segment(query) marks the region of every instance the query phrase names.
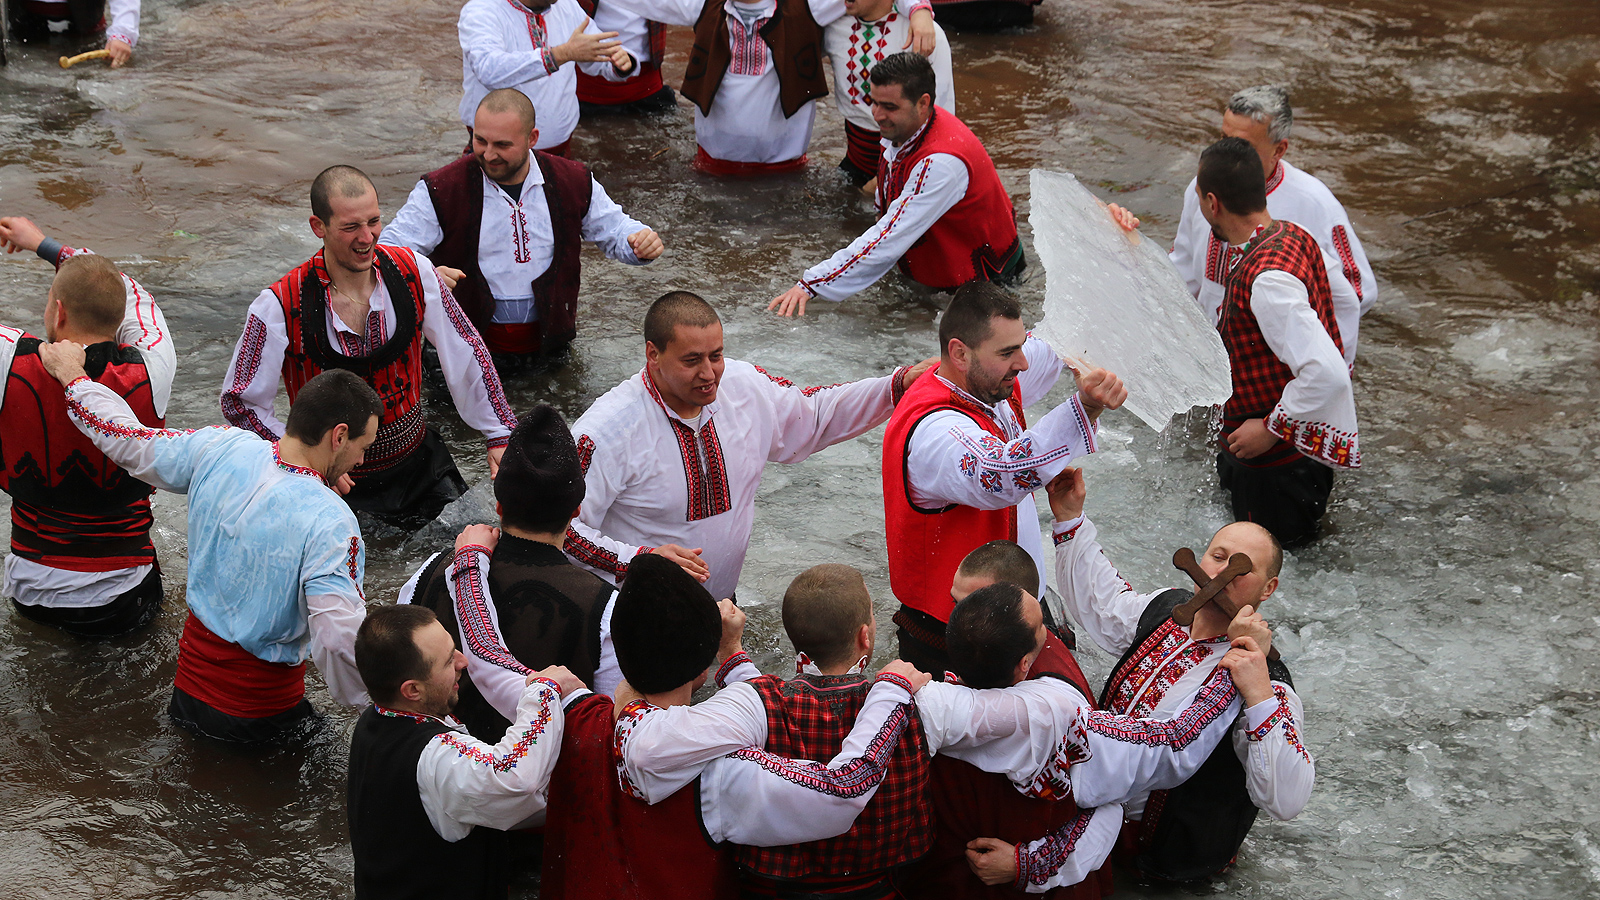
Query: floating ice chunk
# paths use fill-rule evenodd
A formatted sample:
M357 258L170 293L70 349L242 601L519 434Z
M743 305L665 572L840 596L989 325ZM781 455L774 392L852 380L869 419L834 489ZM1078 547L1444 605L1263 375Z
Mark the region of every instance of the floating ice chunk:
M1047 271L1044 319L1036 330L1060 354L1079 357L1117 373L1130 391L1125 407L1158 432L1164 429L1173 416L1224 403L1231 394L1229 361L1217 330L1199 308L1161 248L1141 234L1126 234L1113 222L1102 203L1069 174L1034 169L1031 173L1031 218L1036 253Z

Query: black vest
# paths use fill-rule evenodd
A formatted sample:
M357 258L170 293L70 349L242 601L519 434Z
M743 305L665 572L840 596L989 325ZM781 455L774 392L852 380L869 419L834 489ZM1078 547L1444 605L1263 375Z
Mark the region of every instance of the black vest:
M1235 751L1231 739L1225 738L1190 779L1172 790L1151 792L1140 827L1135 864L1141 872L1164 880L1182 882L1197 880L1219 873L1233 861L1259 812L1247 793L1245 770ZM1194 596L1190 590L1172 589L1157 595L1142 612L1136 637L1111 674L1099 700L1105 709L1110 685L1125 674L1140 646L1171 617L1172 609ZM1293 687L1290 671L1280 660L1268 660L1269 678Z
M534 670L562 664L592 688L600 657L600 620L614 587L593 574L574 565L554 546L504 534L493 552L487 580L506 647L517 660ZM476 738L498 743L511 723L491 707L463 672L455 714ZM444 581L451 554L442 552L420 579L413 603L431 608L461 647L460 630Z
M503 848L504 833L476 827L466 838L453 843L445 841L431 825L423 808L417 781L417 763L424 748L433 737L451 730L436 720L423 721L383 715L370 706L360 717L354 731L348 771L348 816L355 867L354 882L357 900L505 899L508 881Z

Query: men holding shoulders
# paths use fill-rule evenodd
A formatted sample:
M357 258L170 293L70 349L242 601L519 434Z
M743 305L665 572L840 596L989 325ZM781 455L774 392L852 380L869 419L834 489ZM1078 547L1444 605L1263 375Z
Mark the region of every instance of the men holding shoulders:
M352 737L348 776L348 811L356 897L389 900L506 895L508 867L503 851L495 845L493 830L511 829L539 816L563 736L562 697L582 688L581 682L562 666L551 667L529 674L517 705L515 721L494 744L472 737L452 715L465 660L450 636L427 608L402 604L379 606L361 625L354 644L355 663L374 701L359 717ZM456 544L464 547L469 531Z
M876 282L896 263L915 282L939 290L953 290L973 280L1008 281L1023 270L1025 261L1012 203L986 150L976 136L952 113L933 104L938 82L930 62L916 53L900 52L879 61L871 72L873 114L881 131L883 152L876 187L877 223L830 259L806 270L797 284L767 305L781 315L804 314L808 300L817 297L839 302Z
M124 399L143 426L162 428L176 366L172 337L152 296L107 259L48 238L26 217L0 217L0 242L8 252L35 252L58 269L43 306L43 340L20 329L0 325L0 432L0 488L11 496L12 542L4 567L4 593L21 616L82 637L108 637L130 632L148 623L159 611L165 593L151 537L150 487L118 467L70 424L66 400L43 365L39 349L45 342L70 341L84 345L90 377Z
M538 404L519 422L510 439L493 485L502 530L486 574L504 640L512 655L530 667L563 666L587 686L596 687L602 657L602 617L615 590L609 583L571 563L561 551L567 528L584 498L585 482L573 436L558 411L546 404ZM402 590L399 602L430 607L453 639L460 643L465 637L455 615L445 576L453 555L441 552L424 564ZM489 704L469 677L463 683L457 716L479 740L498 739L510 723Z
M825 387L800 388L749 363L723 358L723 325L713 308L696 294L674 290L653 303L644 319L645 364L639 373L603 395L578 419L573 429L586 480L584 501L568 532L564 552L577 563L619 582L636 555L654 553L669 557L702 580L715 598L733 597L747 550L761 475L767 462L795 463L828 446L857 436L887 419L897 401L933 361L898 368L889 375Z
M941 357L937 367L908 392L891 419L884 436L882 470L890 585L901 606L896 615L900 657L937 676L949 668L943 636L953 602L950 589L959 564L975 548L997 538L1017 542L1033 557L1043 585L1045 564L1032 493L1074 459L1097 450L1096 421L1102 409L1119 407L1128 393L1118 377L1102 368L1073 371L1080 391L1029 427L1023 409L1048 394L1064 366L1051 346L1024 330L1019 303L993 284L978 282L959 288L940 320Z
M556 156L567 156L579 115L575 69L615 82L627 78L636 66L628 51L615 40L617 33L599 29L576 0L466 0L458 19L458 38L462 52L462 96L457 113L470 135L473 131L475 112L487 92L514 88L529 98L545 127L536 147Z
M1126 805L1127 833L1136 845L1135 865L1148 876L1171 881L1192 881L1218 874L1231 865L1259 809L1280 820L1292 819L1304 808L1314 783L1315 765L1303 742L1304 712L1286 665L1258 655L1271 650L1271 633L1258 609L1277 589L1283 552L1269 531L1251 522L1237 522L1220 528L1198 561L1206 576L1215 578L1238 552L1248 556L1253 566L1197 612L1187 629L1171 619L1172 608L1192 597L1190 589L1141 594L1133 590L1104 556L1094 523L1083 515L1086 488L1081 470L1067 469L1047 487L1055 522L1057 581L1067 607L1088 638L1112 656L1120 656L1101 697L1109 711L1138 715L1170 715L1175 701L1208 676L1232 647L1250 647L1250 665L1231 669L1245 707L1232 727L1231 741L1218 746L1200 772L1179 787L1131 799Z
M304 661L311 656L336 702L365 705L366 694L352 657L353 639L366 610L362 586L366 552L355 516L330 486L358 465L376 436L382 403L371 386L351 372L333 369L305 382L291 407L282 440L269 442L246 430L218 426L183 432L145 426L113 388L86 377L84 347L68 340L39 347L41 363L64 387L72 422L100 451L135 478L188 497L188 616L179 645L177 671L169 713L175 722L201 735L232 742L263 743L305 738L319 719L304 696Z
M368 381L382 398L383 411L375 442L366 462L339 485L352 509L369 512L399 527L412 529L428 521L466 488L445 443L424 419L422 345L424 338L436 348L446 382L461 418L486 437L491 476L515 421L488 353L474 327L445 288L430 261L408 249L378 244L383 228L376 189L363 173L349 166L333 166L318 175L311 188L311 228L324 247L253 300L221 391L221 409L228 422L273 442L285 431L272 412L280 377L292 404L305 382L331 368L350 370Z
M539 137L533 104L519 91L504 88L485 95L476 110L471 153L421 178L383 235L383 242L429 256L500 367L513 367L534 357L558 355L575 336L582 240L595 241L609 257L637 266L659 257L664 249L660 236L624 213L583 165L534 149Z
M1352 365L1356 356L1359 319L1376 301L1377 289L1374 273L1343 207L1322 181L1285 161L1293 119L1287 88L1277 84L1242 89L1231 97L1223 113L1222 135L1247 140L1259 153L1266 183L1268 213L1275 219L1293 222L1312 236L1323 252L1346 361ZM1192 181L1185 192L1183 211L1169 256L1202 307L1218 320L1225 292L1225 275L1232 258L1224 241L1215 234L1200 209L1200 198Z

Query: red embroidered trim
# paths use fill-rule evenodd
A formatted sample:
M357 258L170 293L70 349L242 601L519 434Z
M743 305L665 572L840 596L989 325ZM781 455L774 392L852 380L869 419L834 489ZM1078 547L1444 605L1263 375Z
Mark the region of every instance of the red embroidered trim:
M735 669L744 664L753 664L747 652L741 651L727 658L718 669L715 678L715 683L719 689L727 686L727 679Z
M361 540L359 536L350 537L347 559L347 568L349 576L356 587L358 598L365 604L364 592L362 586L363 581L359 558L361 547Z
M931 164L929 160L923 159L917 168L915 185L911 189L909 194L902 188L901 192L895 195L895 200L903 200L885 222L878 236L864 245L859 251L841 264L832 272L807 282L803 282L808 288L837 279L873 252L878 245L890 235L908 207L910 198L920 192L930 172ZM901 151L902 154L910 152L909 148Z
M274 464L279 468L291 473L313 477L323 484L327 483L323 475L313 468L284 462L280 454L280 446L278 441L272 441L271 445Z
M1083 810L1058 829L1047 834L1039 848L1023 853L1021 844L1017 846L1018 874L1014 885L1020 888L1027 884L1043 885L1064 865L1087 828L1094 814L1094 810Z
M1209 724L1222 715L1238 695L1228 671L1220 668L1213 672L1194 700L1177 718L1167 721L1136 719L1099 710L1088 713L1088 726L1091 731L1112 739L1141 746L1168 746L1180 751L1196 740Z
M441 297L447 316L458 336L469 346L480 369L486 393L492 409L503 426L509 430L515 430L517 418L506 398L491 356L481 337L450 292L445 287L440 280Z
M225 418L230 424L251 431L266 440L274 441L277 437L242 400L242 395L254 380L259 369L262 351L267 339L267 328L262 320L252 314L248 316L235 360L233 382L221 395L221 410Z
M1266 193L1270 195L1275 190L1281 185L1284 179L1285 175L1283 164L1281 159L1276 165L1272 175L1267 179L1266 186Z
M574 559L583 564L610 574L619 581L627 575L627 565L622 563L616 553L597 544L586 538L569 525L566 532L563 550Z
M909 704L898 704L869 744L865 754L836 769L819 762L795 760L773 754L755 747L748 747L732 753L728 757L749 761L790 782L818 793L845 798L858 797L879 785L887 773L887 766L901 735L909 720Z
M65 391L69 391L76 385L81 382L92 380L85 374L77 377L68 382L63 389Z
M453 559L451 576L455 583L455 610L462 641L478 656L492 664L524 676L530 674L530 670L522 664L507 650L493 631L487 599L483 593L477 554L489 555L488 550L480 545L467 545L457 550Z
M459 755L501 773L512 771L544 732L553 717L547 700L542 703L537 715L528 725L528 729L505 756L497 758L488 746L470 738L464 739L452 733L439 735L441 743L456 749Z
M1359 267L1356 262L1346 229L1343 225L1335 225L1332 230L1332 239L1341 262L1342 272L1359 300L1363 299L1362 278Z
M439 721L434 717L423 714L400 710L396 710L375 704L373 709L378 713L388 717L409 719L420 724L430 721Z
M899 674L890 672L881 672L875 677L874 682L886 682L899 687L906 691L908 695L915 693L915 688L909 680Z
M612 748L613 760L617 773L621 790L628 796L641 800L646 799L643 793L628 776L624 764L625 746L633 731L646 714L659 708L642 699L636 699L626 704L618 714L613 735Z

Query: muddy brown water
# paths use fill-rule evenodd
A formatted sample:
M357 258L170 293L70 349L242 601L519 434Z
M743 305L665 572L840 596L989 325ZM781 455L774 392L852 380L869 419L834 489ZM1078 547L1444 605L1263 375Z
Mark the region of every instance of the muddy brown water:
M1033 28L998 35L953 35L959 112L988 145L1026 223L1029 168L1066 170L1145 217L1147 232L1169 239L1198 150L1215 136L1220 103L1235 88L1272 80L1292 83L1298 117L1289 159L1324 179L1347 206L1378 272L1382 299L1364 321L1356 384L1367 464L1339 478L1324 540L1289 559L1273 620L1307 706L1306 741L1318 759L1318 789L1298 820L1259 823L1223 892L1252 897L1568 897L1600 894L1600 806L1593 793L1600 729L1595 600L1600 542L1596 376L1600 353L1600 5L1584 2L1045 2ZM111 255L157 294L176 333L181 362L168 421L184 428L218 421L216 394L249 298L313 250L304 195L311 176L336 161L371 173L391 214L419 175L459 150L456 5L407 0L376 7L308 2L151 0L136 65L125 71L56 68L63 46L23 48L0 75L0 214L30 215L50 233ZM343 769L354 712L336 708L312 675L312 698L331 718L321 739L298 751L238 752L192 739L164 719L183 607L184 499L159 496L157 542L168 577L168 608L149 634L104 644L81 643L5 614L0 629L0 897L348 897ZM549 399L571 416L642 363L637 323L648 300L669 288L694 288L723 308L730 354L810 384L867 376L932 352L939 301L896 277L796 325L767 317L764 302L872 221L832 169L844 148L838 115L824 102L807 172L750 183L694 175L690 114L585 120L573 144L617 200L664 235L669 254L650 268L629 269L588 253L579 342L566 369L507 385L517 406ZM768 474L740 592L761 664L778 671L788 663L776 606L788 578L815 561L847 561L865 570L887 624L876 433ZM1145 590L1179 583L1164 561L1176 546L1201 544L1227 514L1196 425L1157 437L1127 415L1106 418L1105 452L1089 462L1090 508L1122 573ZM448 532L439 525L415 537L370 534L367 595L387 599ZM50 270L38 259L0 261L0 322L37 329ZM484 477L481 445L436 396L430 408L472 481ZM1045 281L1036 263L1019 290L1036 313ZM683 32L672 34L669 76L682 73ZM1124 896L1168 894L1124 883Z

